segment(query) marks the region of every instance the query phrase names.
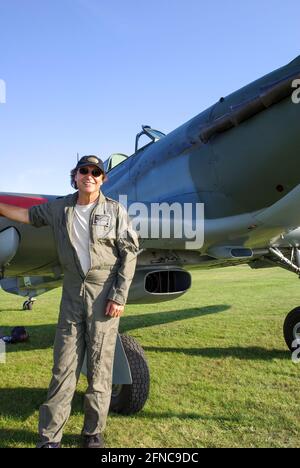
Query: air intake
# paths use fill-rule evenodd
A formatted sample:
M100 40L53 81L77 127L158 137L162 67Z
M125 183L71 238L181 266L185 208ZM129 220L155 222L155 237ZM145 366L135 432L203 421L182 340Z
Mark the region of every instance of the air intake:
M145 287L146 291L152 294L161 294L180 293L185 291L190 288L191 284L191 277L189 273L185 271L179 270L168 270L164 271L155 271L147 274L145 281Z

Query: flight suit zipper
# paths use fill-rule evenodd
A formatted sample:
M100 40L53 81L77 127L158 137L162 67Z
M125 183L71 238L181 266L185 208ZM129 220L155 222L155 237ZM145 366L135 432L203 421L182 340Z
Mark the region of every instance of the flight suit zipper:
M98 206L99 200L98 201L90 214L89 225L89 249L90 263L90 267L85 276L81 285L80 292L80 297L83 297L85 293L85 286L86 288L85 282L87 279L88 275L92 268L92 263L91 244L93 242L95 242L93 231L93 218Z

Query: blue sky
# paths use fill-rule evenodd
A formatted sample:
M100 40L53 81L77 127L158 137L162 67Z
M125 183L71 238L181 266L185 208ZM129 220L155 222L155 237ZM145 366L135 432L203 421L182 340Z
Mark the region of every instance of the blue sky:
M7 91L6 104L0 104L0 157L3 170L1 180L0 191L53 194L70 194L69 171L76 163L76 154L97 154L105 160L112 152L133 153L136 134L144 123L168 133L212 104L218 99L247 84L257 78L287 63L300 54L299 3L295 0L234 0L209 2L201 0L154 0L147 2L130 0L0 0L0 79L5 80Z

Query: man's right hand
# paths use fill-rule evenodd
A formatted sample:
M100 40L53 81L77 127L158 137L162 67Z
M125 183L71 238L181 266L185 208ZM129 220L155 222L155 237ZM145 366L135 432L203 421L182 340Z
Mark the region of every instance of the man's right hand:
M125 306L123 305L121 305L109 299L106 307L106 311L105 315L108 315L114 318L118 318L123 314Z
M30 224L29 215L29 210L26 208L22 208L14 206L8 204L0 203L0 216L3 216L13 221L22 222L20 223Z

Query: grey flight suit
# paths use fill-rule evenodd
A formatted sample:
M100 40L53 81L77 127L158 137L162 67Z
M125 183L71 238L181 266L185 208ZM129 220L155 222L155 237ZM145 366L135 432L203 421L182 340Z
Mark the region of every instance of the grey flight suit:
M105 196L100 192L99 200L90 217L90 245L91 267L86 276L83 272L79 259L72 242L72 225L78 192L48 203L32 207L29 211L30 223L36 227L50 225L53 231L60 261L64 272L63 291L54 346L54 361L53 374L48 393L47 402L41 406L39 426L40 440L38 446L41 447L48 442L57 442L61 440L63 427L70 415L72 399L81 370L85 352L87 352L87 372L88 388L85 395L84 408L85 417L82 431L84 435L93 435L104 430L109 409L111 395L113 362L119 319L104 315L109 298L123 306L126 302L129 289L135 270L138 247L138 238L130 223L126 210L121 204Z

